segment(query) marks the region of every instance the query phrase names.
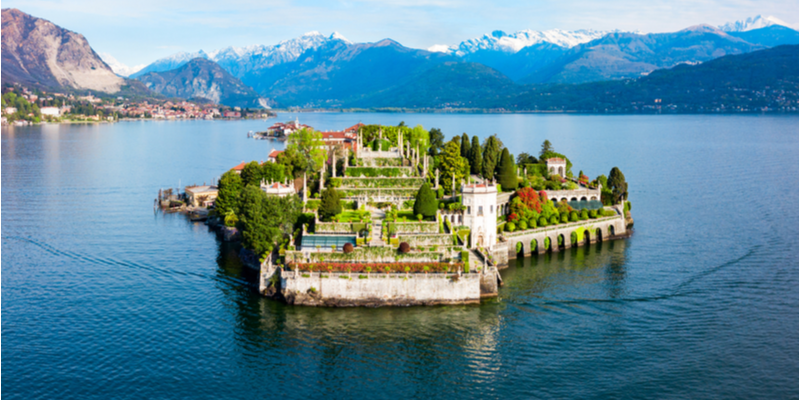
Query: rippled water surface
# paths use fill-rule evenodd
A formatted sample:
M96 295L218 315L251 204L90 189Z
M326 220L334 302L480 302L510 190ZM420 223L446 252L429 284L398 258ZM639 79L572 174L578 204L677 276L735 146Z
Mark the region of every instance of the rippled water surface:
M246 131L264 129L271 121L204 122L126 122L110 125L58 125L2 129L2 394L7 398L376 398L798 398L798 117L757 116L610 116L348 114L300 114L300 120L319 129L340 129L358 122L441 127L447 138L463 133L485 137L495 132L513 152L537 153L545 137L592 178L618 165L629 182L635 227L633 238L515 261L502 273L505 284L498 299L477 306L388 309L318 309L286 306L257 296L250 271L243 270L233 246L222 244L203 224L192 224L183 217L152 212L157 189L209 181L243 160L265 160L275 142L247 140Z

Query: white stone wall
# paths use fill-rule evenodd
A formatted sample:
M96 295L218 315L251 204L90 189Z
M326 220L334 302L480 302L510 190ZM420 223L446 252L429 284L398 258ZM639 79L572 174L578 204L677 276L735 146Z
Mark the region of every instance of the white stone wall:
M281 271L281 289L284 294L308 294L312 286L321 300L380 301L390 304L463 303L478 302L481 296L480 289L480 274L463 274L456 280L446 278L444 274L393 274L371 273L368 279L359 279L356 273L350 275L351 279L343 279L338 276L347 274L306 273L307 277L293 271ZM323 274L328 278L322 278Z

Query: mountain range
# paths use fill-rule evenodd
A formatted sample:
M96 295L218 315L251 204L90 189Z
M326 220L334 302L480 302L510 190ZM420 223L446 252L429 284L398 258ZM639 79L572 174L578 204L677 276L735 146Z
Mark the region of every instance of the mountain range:
M393 106L436 103L441 107L473 107L497 96L502 97L527 85L571 85L603 81L641 78L657 70L685 64L698 64L729 55L744 54L784 44L799 44L798 32L776 19L759 17L717 27L701 25L670 33L651 33L581 30L522 31L510 34L500 31L464 41L456 46L434 46L426 50L408 48L391 39L370 43L352 43L337 32L327 36L315 31L277 44L227 48L209 52L181 53L153 62L129 75L161 95L199 98L246 107L272 105L287 107L354 107ZM111 64L120 76L132 71L106 54L104 63L82 36L16 10L3 9L3 63L12 67L3 69L3 82L38 82L45 86L60 85L113 92L131 81L109 73ZM73 65L60 61L65 67L40 62L57 52L68 53ZM91 82L67 79L58 74L71 67L75 76L91 76ZM421 102L419 92L433 97ZM36 26L46 26L50 33L44 34ZM49 39L29 39L41 36Z
M210 101L216 104L222 104L234 107L253 108L268 107L268 102L262 98L251 88L232 76L215 62L202 58L196 58L175 69L162 72L149 72L137 78L150 89L165 96Z

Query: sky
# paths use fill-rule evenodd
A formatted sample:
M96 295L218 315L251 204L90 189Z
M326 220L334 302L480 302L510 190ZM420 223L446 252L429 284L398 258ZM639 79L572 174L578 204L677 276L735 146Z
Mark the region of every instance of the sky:
M164 0L4 0L2 8L15 8L84 35L96 52L109 54L128 66L145 64L180 51L214 50L230 46L271 45L315 30L327 35L337 31L353 42L374 42L389 37L408 47L424 49L436 44L452 45L498 30L510 33L525 29L540 30L554 29L573 30L584 29L653 32L669 32L704 23L716 26L758 15L776 17L798 28L798 0L563 0L559 1L397 0L298 1L278 0L234 0L218 1L198 0L184 3Z

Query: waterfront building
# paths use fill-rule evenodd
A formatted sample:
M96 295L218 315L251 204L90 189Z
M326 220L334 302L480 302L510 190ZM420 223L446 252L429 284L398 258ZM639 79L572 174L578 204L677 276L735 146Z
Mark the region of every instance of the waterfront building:
M218 187L211 185L203 185L201 186L187 186L185 189L187 199L187 203L195 207L208 207L213 204L218 194Z

